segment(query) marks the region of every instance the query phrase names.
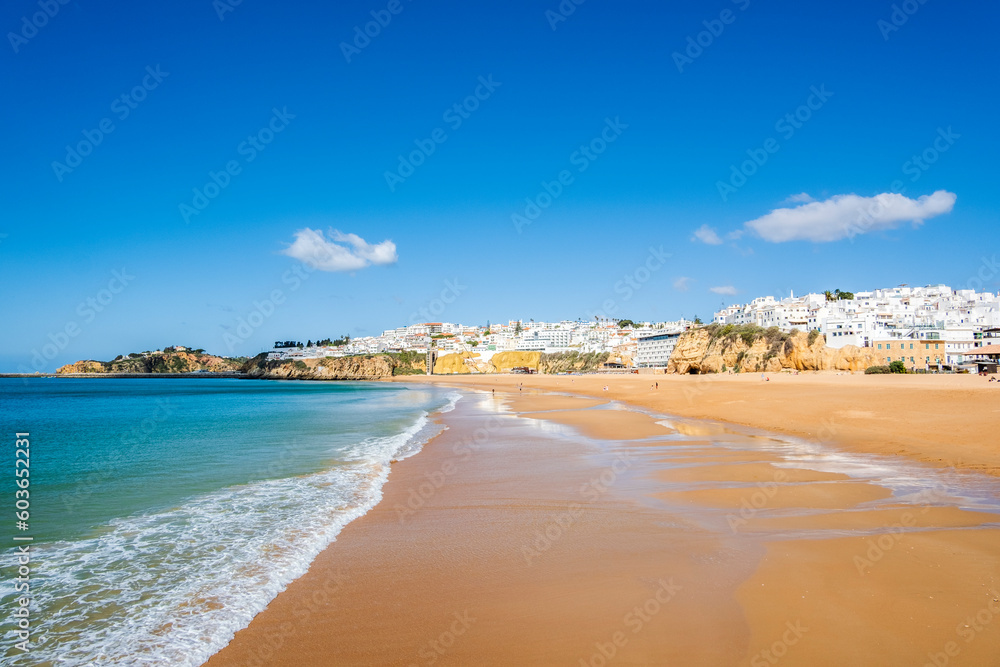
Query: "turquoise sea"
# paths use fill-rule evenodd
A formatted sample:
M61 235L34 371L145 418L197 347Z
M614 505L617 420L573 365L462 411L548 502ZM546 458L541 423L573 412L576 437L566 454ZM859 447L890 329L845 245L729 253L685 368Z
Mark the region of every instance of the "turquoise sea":
M7 474L0 475L0 494L14 506L14 433L30 432L30 529L21 535L32 535L31 590L32 650L25 664L92 665L110 664L199 665L227 642L310 564L348 522L368 511L380 498L391 460L414 454L439 428L428 417L453 407L459 395L446 389L373 383L321 383L215 379L0 379L0 420L7 442ZM4 577L1 603L6 611L15 607L12 576ZM9 544L16 531L12 508L0 537ZM9 650L0 662L18 664L17 650ZM12 648L15 634L7 623L5 645ZM12 556L3 569L9 575Z

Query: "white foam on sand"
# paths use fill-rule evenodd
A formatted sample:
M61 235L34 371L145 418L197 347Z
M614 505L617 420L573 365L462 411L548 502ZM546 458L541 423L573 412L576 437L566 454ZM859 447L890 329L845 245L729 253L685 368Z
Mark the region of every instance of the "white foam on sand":
M331 469L297 477L256 482L208 493L169 510L115 520L90 539L37 546L33 555L34 632L31 659L32 664L199 666L226 644L295 579L304 574L315 557L334 540L343 527L375 506L381 499L391 460L415 454L442 427L432 424L424 411L409 428L395 435L368 438L347 449L347 461ZM460 395L455 393L441 411L452 410Z

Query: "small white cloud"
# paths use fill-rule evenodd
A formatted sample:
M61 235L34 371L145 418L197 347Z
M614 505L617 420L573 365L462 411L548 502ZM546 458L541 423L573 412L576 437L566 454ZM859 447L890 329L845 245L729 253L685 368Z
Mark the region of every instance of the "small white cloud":
M685 292L689 290L693 279L689 277L680 277L673 281L673 287L676 291Z
M787 198L784 202L793 203L810 203L816 201L813 197L808 194L804 192L803 193L792 195Z
M737 291L735 287L730 285L731 286L722 286L712 287L708 290L711 292L722 295L736 295Z
M374 264L381 265L394 263L398 260L395 243L387 240L375 245L370 244L356 234L351 233L345 234L334 229L331 235L334 241L351 244L356 254Z
M710 245L721 245L723 241L718 235L715 230L706 224L704 224L693 232L692 241L697 240Z
M885 193L870 197L862 197L854 194L838 195L824 201L811 202L792 208L780 208L752 221L745 223L745 227L751 230L765 240L776 243L798 240L825 242L835 241L874 231L894 229L907 220L918 226L925 220L951 211L957 198L956 194L940 190L930 195L924 195L915 200L896 193Z
M394 263L398 260L395 244L390 239L377 244L370 244L356 234L345 234L336 230L330 230L331 240L326 239L322 231L306 228L295 232L295 241L280 253L286 255L323 271L352 271L367 267L371 264L383 265Z

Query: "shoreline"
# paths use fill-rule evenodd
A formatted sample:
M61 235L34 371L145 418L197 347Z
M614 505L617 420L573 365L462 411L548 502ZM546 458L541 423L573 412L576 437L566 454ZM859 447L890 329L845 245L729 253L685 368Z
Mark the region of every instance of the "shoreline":
M1000 587L1000 534L997 510L967 511L945 496L902 497L881 485L878 470L862 478L835 473L820 455L803 462L796 442L726 430L711 423L672 421L666 426L643 412L613 409L611 392L601 392L601 401L512 389L538 378L521 376L489 395L467 386L454 411L436 417L448 427L416 455L393 463L380 503L347 526L313 564L206 665L326 665L603 664L614 657L617 664L752 664L768 651L788 652L785 664L918 664L954 637L955 622L991 603L990 592ZM962 658L983 661L1000 653L1000 634L977 632L975 645L961 645ZM953 481L954 474L900 461L900 471L916 467L915 481L933 492L930 477ZM781 643L789 624L798 631L793 643ZM858 555L869 564L859 571Z
M414 455L394 462L380 502L371 511L348 524L301 578L292 583L228 645L205 663L206 667L237 665L324 665L328 664L459 665L551 664L575 655L590 659L594 639L605 633L609 617L592 617L593 603L627 611L638 602L656 598L663 608L684 584L707 576L712 562L690 564L689 553L714 553L722 542L711 536L679 539L668 558L647 559L633 552L637 537L647 552L658 548L657 524L634 498L615 492L627 486L628 458L574 437L551 437L542 422L519 415L477 411L473 402L505 403L517 396L489 397L466 389L455 409L436 418L448 427ZM698 616L686 619L681 606L661 615L657 626L670 622L686 626L685 650L697 655L709 643L709 652L734 661L746 636L734 644L729 631L707 622L721 613L734 628L741 625L735 598L737 579L730 574L725 585L693 603ZM619 553L611 562L595 566L593 553L569 563L564 556L576 548L590 550L597 545L603 553ZM634 422L628 426L648 430L656 425L653 417L625 412ZM553 639L550 630L572 619L568 636ZM628 576L615 571L628 561ZM616 526L608 526L608 516L617 516ZM616 539L616 533L631 535L631 540ZM584 591L576 590L583 579L589 583ZM656 433L667 435L670 430L656 426ZM527 593L541 595L530 603Z
M819 441L852 451L904 457L939 467L970 470L1000 477L1000 450L989 445L995 438L996 424L1000 423L1000 384L975 375L868 375L830 372L804 374L768 373L769 381L761 381L759 374L671 375L485 375L415 376L385 381L438 384L481 389L514 390L522 383L524 392L555 391L584 397L616 400L635 407L688 418L713 421ZM650 385L659 382L659 389L650 390Z

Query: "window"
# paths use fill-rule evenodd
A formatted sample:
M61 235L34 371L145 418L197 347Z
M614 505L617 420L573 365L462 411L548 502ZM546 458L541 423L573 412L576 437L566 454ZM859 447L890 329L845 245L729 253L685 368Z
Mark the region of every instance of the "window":
M913 347L913 343L910 343L910 348L912 351ZM911 360L912 362L912 358L911 356Z

